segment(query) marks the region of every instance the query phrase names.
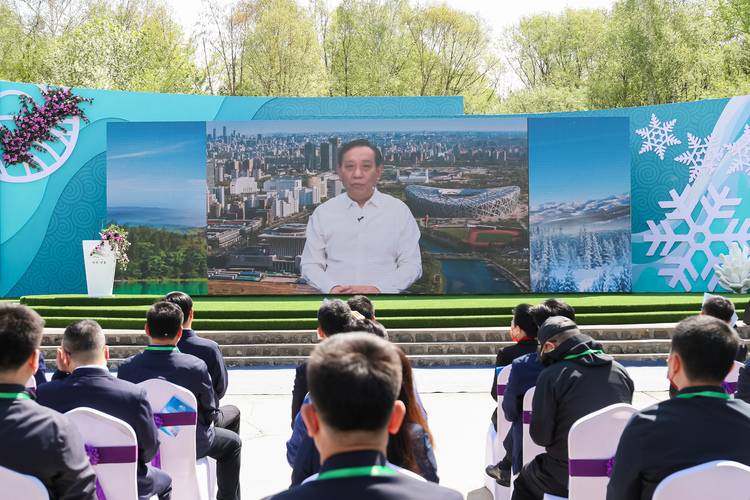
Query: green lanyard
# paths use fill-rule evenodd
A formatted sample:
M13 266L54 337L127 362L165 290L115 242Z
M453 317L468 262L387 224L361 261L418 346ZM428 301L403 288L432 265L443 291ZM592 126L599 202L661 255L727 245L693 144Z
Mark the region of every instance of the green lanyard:
M702 392L688 393L679 394L675 397L680 398L687 399L695 397L705 397L729 400L733 398L725 392L723 393L711 391L700 391Z
M19 393L6 393L0 392L0 399L31 399L31 397L26 393L21 392Z
M376 465L377 466L368 466L330 470L319 474L317 480L322 480L340 478L364 476L391 476L397 474L394 470L388 467Z
M578 358L588 354L598 353L599 354L603 354L603 350L595 350L589 349L581 353L566 356L562 359L566 360Z
M158 351L173 351L180 352L177 346L163 346L159 345L157 346L153 346L149 345L145 350Z

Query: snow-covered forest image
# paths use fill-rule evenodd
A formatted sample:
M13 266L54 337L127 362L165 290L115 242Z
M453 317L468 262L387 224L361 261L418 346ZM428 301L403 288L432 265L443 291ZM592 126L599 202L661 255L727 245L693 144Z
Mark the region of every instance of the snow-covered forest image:
M531 291L535 293L576 292L630 292L632 288L630 161L628 119L604 118L574 119L562 118L528 119L530 157L529 164L530 201L529 218Z
M572 203L531 207L530 218L531 283L533 292L630 292L631 286L630 195L622 195L603 200L596 200L578 204Z

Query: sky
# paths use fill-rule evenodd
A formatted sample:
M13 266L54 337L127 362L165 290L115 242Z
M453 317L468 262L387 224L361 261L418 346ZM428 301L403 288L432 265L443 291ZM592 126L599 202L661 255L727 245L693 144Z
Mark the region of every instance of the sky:
M197 227L205 226L206 169L205 142L205 128L203 122L187 122L165 123L154 122L142 123L113 122L108 124L107 137L107 201L108 207L152 207L169 210L172 215L178 213L181 221L195 221Z
M528 121L529 155L530 206L556 202L582 202L590 200L598 200L630 192L629 118L602 118L587 117L582 118L535 118Z

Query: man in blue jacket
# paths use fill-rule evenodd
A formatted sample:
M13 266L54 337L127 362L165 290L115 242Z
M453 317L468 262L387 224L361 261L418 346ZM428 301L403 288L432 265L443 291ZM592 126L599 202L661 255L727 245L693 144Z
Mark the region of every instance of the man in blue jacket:
M162 500L170 500L172 479L160 470L150 466L151 460L156 456L159 446L158 431L145 390L127 381L118 379L109 372L107 365L109 353L101 327L96 321L82 320L69 325L65 330L61 347L58 351L58 369L70 374L65 379L52 381L37 388L38 403L63 413L82 406L92 408L124 421L132 427L136 435L138 448L138 460L137 479L139 500L147 500L156 495Z

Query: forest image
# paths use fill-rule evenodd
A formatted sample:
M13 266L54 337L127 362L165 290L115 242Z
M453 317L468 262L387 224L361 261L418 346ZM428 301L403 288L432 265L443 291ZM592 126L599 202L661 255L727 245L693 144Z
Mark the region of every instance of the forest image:
M128 238L131 244L128 254L130 261L125 272L118 268L116 272L116 280L136 280L147 279L151 280L166 279L205 279L207 270L206 265L206 247L205 230L196 228L180 232L176 232L143 226L130 226L124 225L123 229L128 232Z
M531 276L533 292L625 292L631 290L631 257L630 230L615 230L589 231L584 227L574 234L567 234L550 228L544 229L538 227L532 233L530 249L533 264Z

